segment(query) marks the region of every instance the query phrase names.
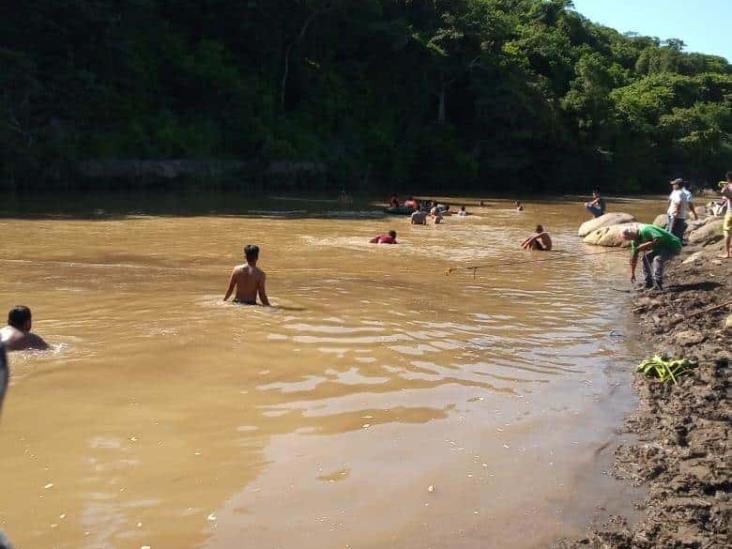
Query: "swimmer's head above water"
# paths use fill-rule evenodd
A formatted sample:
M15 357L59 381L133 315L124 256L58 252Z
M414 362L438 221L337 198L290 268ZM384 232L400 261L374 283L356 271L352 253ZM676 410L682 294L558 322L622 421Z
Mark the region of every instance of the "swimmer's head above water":
M250 244L244 247L244 254L247 262L251 264L256 264L259 256L259 247L256 245Z
M9 325L23 332L30 332L32 328L32 316L31 311L27 306L17 305L11 309L8 314L8 325Z

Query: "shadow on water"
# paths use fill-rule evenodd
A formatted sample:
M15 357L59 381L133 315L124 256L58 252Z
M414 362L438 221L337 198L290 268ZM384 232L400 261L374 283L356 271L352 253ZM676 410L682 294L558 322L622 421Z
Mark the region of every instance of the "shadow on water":
M178 189L128 189L113 190L12 192L5 193L0 204L0 219L116 220L136 216L161 216L182 217L213 216L247 218L318 218L352 220L387 217L382 207L385 196L356 196L354 204L346 206L342 205L331 195L303 192L299 196L263 194L245 190L182 187ZM506 207L506 203L518 198L524 201L531 199L532 204L552 204L568 200L581 202L583 197L553 196L534 196L530 197L494 195L490 197L463 198L460 203L472 208L478 207L484 199L487 203L481 211ZM639 200L614 198L612 202ZM445 197L430 195L434 198L445 201ZM426 197L417 193L418 198Z
M0 219L29 219L96 220L104 221L123 219L136 216L185 217L208 216L266 218L306 218L351 219L380 218L386 215L382 208L368 200L358 200L353 205L343 206L331 197L264 196L242 191L225 190L217 191L210 190L192 191L184 189L177 191L154 191L128 190L119 192L105 191L47 193L12 193L5 196L0 204Z

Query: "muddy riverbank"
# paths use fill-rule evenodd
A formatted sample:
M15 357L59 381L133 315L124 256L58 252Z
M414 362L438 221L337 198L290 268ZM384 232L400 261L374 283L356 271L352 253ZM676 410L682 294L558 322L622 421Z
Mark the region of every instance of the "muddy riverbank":
M632 302L642 341L647 342L648 354L665 353L674 357L687 357L698 362L698 367L676 384L666 384L635 374L634 384L639 397L639 407L627 421L627 430L635 436L635 442L621 446L616 450L615 475L648 488L648 498L639 504L643 517L631 526L623 517L616 517L581 540L560 545L564 547L602 547L623 548L682 547L705 548L731 546L730 525L732 521L730 427L730 329L724 326L732 307L726 304L732 294L732 261L719 258L721 241L704 247L690 248L671 266L667 280L667 291L661 294L639 294Z

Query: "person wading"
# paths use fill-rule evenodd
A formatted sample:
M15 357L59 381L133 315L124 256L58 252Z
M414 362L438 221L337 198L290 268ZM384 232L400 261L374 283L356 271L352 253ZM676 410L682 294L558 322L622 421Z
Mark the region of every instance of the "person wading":
M32 316L31 311L27 306L18 305L10 310L8 316L8 324L0 330L0 342L5 345L8 351L16 351L29 349L36 350L45 350L50 347L41 337L31 332L32 326Z
M552 241L549 233L545 231L542 225L536 225L535 234L530 236L522 242L521 247L528 250L550 251L552 248Z
M257 305L257 293L263 306L270 306L265 287L266 276L264 272L257 267L257 263L259 255L259 247L255 245L247 245L244 249L246 264L240 265L235 267L232 272L228 288L223 300L227 301L236 288L236 290L234 302L249 305Z

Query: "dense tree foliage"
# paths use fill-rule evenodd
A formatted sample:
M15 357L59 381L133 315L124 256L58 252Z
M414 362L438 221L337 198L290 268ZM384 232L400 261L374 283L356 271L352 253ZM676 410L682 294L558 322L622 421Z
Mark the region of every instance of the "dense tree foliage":
M0 11L0 156L2 181L27 186L72 177L75 164L89 158L155 158L305 160L325 163L331 184L365 188L376 186L412 189L504 190L517 187L547 191L598 186L628 191L650 190L671 176L682 175L701 181L713 180L732 165L732 66L721 57L684 53L684 42L622 34L591 22L573 10L570 0L125 0L26 0L4 3Z

